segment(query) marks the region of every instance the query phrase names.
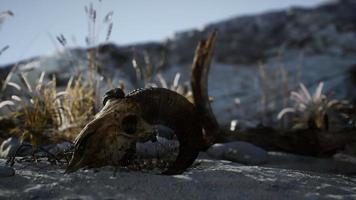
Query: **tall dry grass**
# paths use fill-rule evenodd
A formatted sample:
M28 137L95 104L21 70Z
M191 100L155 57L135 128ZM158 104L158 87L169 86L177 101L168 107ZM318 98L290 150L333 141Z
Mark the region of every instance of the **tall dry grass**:
M14 70L9 74L3 86L2 91L11 88L16 90L17 95L12 95L10 99L7 99L0 102L0 109L9 117L14 121L15 126L9 132L36 147L47 144L64 140L72 141L84 126L92 119L100 107L100 90L111 87L101 78L100 69L100 65L97 60L98 54L99 35L97 11L92 4L85 6L85 11L88 21L88 35L84 38L89 49L87 52L87 73L76 70L76 66L72 66L75 73L68 81L65 88L61 90L57 87L57 80L54 75L48 80L44 77L47 75L43 72L36 83L32 83L25 73ZM106 26L105 43L109 40L112 32L113 24L112 20L113 12L108 12L103 18L102 25ZM63 48L68 48L68 41L64 35L60 34L57 38L57 40ZM11 81L14 76L19 76L20 83ZM68 54L68 60L74 59L73 55ZM71 64L77 63L73 61Z

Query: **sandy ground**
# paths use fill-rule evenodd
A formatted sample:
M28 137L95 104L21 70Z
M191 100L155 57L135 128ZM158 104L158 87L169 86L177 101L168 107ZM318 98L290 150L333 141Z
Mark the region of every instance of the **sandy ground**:
M326 160L295 156L283 156L274 153L269 164L262 166L247 166L227 161L209 159L203 155L197 160L193 168L181 175L171 176L164 176L155 174L129 171L119 171L114 177L111 167L101 168L98 173L91 170L84 170L71 174L64 174L64 168L43 163L16 163L14 167L16 171L16 176L5 178L0 178L0 199L356 199L356 176L335 174L338 166ZM316 172L319 165L324 165L320 172ZM5 160L1 159L0 164L4 166ZM298 165L294 162L305 162ZM312 170L306 172L303 168ZM284 169L293 167L296 169Z

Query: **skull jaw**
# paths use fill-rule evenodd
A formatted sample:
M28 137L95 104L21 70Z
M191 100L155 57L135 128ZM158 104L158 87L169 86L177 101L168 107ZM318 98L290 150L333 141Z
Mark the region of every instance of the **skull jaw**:
M109 165L116 166L120 166L124 157L127 153L130 148L135 144L135 141L133 140L121 137L119 137L116 139L111 141L111 143L107 143L102 147L100 151L92 152L83 156L84 157L80 157L74 153L74 154L65 172L66 173L71 173L76 171L82 168L98 168Z
M116 137L114 134L109 134L114 137L106 137L106 139L102 140L102 144L99 151L93 151L93 149L88 149L90 152L81 156L74 154L65 172L66 173L71 173L76 171L82 168L98 168L109 165L116 166L121 166L126 165L131 156L127 156L127 154L133 154L135 151L136 142L146 142L150 140L155 142L156 136L155 132L151 129L147 130L146 131L142 131L136 136L131 136L124 134L116 133Z

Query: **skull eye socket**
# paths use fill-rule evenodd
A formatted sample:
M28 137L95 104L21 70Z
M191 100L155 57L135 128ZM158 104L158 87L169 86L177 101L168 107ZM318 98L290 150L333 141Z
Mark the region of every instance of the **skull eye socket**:
M134 115L129 115L125 117L122 121L122 128L125 133L130 134L134 134L136 132L138 120L138 117Z

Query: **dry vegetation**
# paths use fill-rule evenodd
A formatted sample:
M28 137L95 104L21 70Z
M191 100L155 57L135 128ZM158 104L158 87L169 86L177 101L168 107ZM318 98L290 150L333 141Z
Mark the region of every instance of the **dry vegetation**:
M329 115L335 114L335 111L340 110L344 108L350 107L350 105L347 101L331 100L324 94L322 92L324 84L322 81L318 86L312 96L305 86L302 82L298 91L292 91L290 97L294 104L294 107L287 107L281 110L277 118L282 120L282 117L288 113L292 113L295 115L292 119L293 124L293 128L299 128L320 129L329 130ZM342 114L337 112L336 112L338 114Z
M7 89L11 88L16 90L19 95L12 95L11 99L7 99L0 102L0 107L4 113L14 119L14 124L8 131L12 134L19 137L24 141L28 142L35 147L46 144L65 140L72 141L80 131L93 117L100 107L99 89L109 89L110 85L103 87L104 82L99 73L100 67L96 60L98 48L91 48L87 54L88 72L83 74L79 72L70 78L64 90L58 90L55 74L50 81L45 81L45 73L43 72L36 83L32 83L27 77L26 73L17 74L13 69L3 84L3 92ZM88 20L88 35L85 39L89 48L98 45L99 31L96 27L97 19L97 12L91 3L89 6L85 6L85 10ZM106 26L107 30L105 41L109 41L113 26L112 18L113 12L109 12L104 18L102 23ZM66 39L62 34L57 37L59 43L66 48L68 44ZM21 81L21 83L12 82L11 79L17 76ZM69 60L73 58L68 54ZM76 68L76 66L71 67Z

